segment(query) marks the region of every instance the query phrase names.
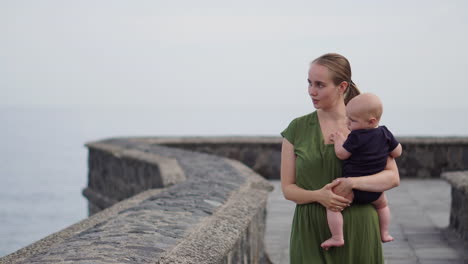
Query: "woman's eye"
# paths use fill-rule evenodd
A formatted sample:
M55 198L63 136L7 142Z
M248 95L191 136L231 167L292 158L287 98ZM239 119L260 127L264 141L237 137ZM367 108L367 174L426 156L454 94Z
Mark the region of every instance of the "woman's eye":
M316 86L319 88L321 88L325 87L324 83L318 82L317 81Z
M311 87L323 88L326 86L322 83L317 82L315 83L308 81L308 86Z

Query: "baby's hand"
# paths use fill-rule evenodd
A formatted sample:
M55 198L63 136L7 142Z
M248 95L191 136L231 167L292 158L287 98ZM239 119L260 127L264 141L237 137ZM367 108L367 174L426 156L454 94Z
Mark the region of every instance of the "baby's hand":
M335 131L335 140L340 140L344 141L346 139L345 137L341 132L337 131L336 133Z
M330 136L330 140L332 143L344 141L345 139L344 135L341 132L337 131L338 132L333 132Z

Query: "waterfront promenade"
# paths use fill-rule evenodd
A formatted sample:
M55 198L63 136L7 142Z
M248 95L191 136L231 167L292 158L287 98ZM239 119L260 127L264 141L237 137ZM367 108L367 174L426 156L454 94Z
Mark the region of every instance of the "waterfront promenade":
M451 197L451 186L443 180L420 180L406 179L401 181L400 186L386 192L392 214L392 222L390 228L391 233L395 241L383 245L386 264L455 264L468 263L468 245L461 240L454 234L447 230L449 221ZM290 229L295 205L290 201L285 200L282 194L279 181L269 181L276 187L270 194L268 202L266 237L265 236L266 249L273 264L289 264L289 258L288 252Z

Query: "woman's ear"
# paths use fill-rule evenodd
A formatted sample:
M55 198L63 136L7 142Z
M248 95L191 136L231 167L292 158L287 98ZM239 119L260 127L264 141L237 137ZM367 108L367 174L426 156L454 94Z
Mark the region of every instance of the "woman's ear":
M340 83L339 88L340 92L342 92L344 94L346 92L349 85L349 83L345 81L344 81Z

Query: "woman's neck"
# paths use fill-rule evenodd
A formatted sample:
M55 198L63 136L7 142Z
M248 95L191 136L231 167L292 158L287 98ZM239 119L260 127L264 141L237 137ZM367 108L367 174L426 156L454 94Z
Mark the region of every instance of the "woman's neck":
M341 121L346 119L346 109L344 103L342 104L340 104L332 108L328 109L318 109L317 111L320 116L321 117L329 121Z

